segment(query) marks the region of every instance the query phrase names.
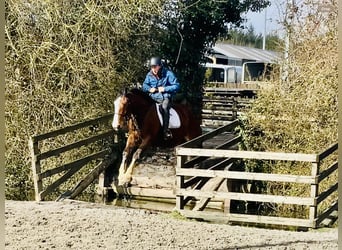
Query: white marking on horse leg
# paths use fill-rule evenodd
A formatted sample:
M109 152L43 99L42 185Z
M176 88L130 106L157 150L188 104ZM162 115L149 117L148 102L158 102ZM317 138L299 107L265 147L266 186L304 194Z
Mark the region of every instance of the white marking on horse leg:
M123 185L123 184L125 180L125 164L122 162L119 169L118 184L119 185Z
M133 168L134 170L135 164L135 160L132 160L124 175L122 180L122 184L121 185L130 183L132 180Z
M122 160L119 170L118 181L118 185L123 185L125 180L125 173L127 165L127 154L125 151L122 156Z
M134 154L132 158L132 160L124 175L125 183L130 183L132 180L133 170L136 165L136 161L140 158L140 153L141 155L142 149L140 148L138 148L136 152Z

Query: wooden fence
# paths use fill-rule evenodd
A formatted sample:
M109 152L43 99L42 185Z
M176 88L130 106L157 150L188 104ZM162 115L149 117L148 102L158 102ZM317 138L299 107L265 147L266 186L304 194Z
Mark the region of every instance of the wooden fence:
M110 125L110 120L114 114L108 114L98 118L85 121L81 123L43 134L31 136L29 146L31 153L33 178L35 191L35 199L38 201L44 200L50 194L60 187L60 185L66 182L82 168L95 160L101 162L75 186L73 190L65 192L61 197L74 198L79 194L103 172L117 158L117 152L113 152L114 142L114 132ZM49 149L42 153L42 145L48 144L56 147L57 138L62 135L68 134L72 134L82 129L88 131L88 137L81 140L54 148L49 147ZM63 158L63 154L72 150L76 150L78 159L76 159L71 162L65 163L59 166L45 166L43 172L42 164L46 164L47 160L54 157ZM94 144L102 141L103 146L94 146L94 148L97 151L87 155L80 155L80 148ZM58 164L58 160L53 164Z
M250 104L253 99L256 95L256 90L248 89L219 88L215 87L205 87L204 90L202 102L202 125L207 126L216 127L228 124L231 121L235 120Z
M238 124L237 120L227 125L221 127L181 145L176 148L177 161L176 172L176 207L182 214L188 217L210 219L223 219L227 221L295 226L316 228L333 213L337 211L337 198L331 201L332 193L336 194L338 186L337 181L324 190L320 183L330 177L333 179L332 175L337 175L338 164L336 159L338 145L337 143L317 154L284 153L272 152L238 151L240 150L223 149L223 145L213 149L202 148L203 143L207 140L211 138L234 128ZM276 216L264 216L255 214L210 212L205 210L205 204L199 209L191 209L186 208L187 203L194 198L203 200L204 203L211 199L217 199L278 204L291 204L305 206L309 211L308 218L292 218ZM307 186L310 197L299 197L253 193L236 192L236 190L218 191L218 185L211 185L211 189L198 188L199 183L205 180L216 180L215 183L222 183L223 179L236 181L240 180L269 182L286 183L296 183ZM235 171L230 168L231 164L238 160L264 160L276 162L307 162L311 167L311 175L297 175ZM198 164L202 161L212 158L221 159L214 165L205 169L199 169ZM321 162L331 156L335 162L328 167L324 171L320 171ZM329 203L328 208L324 211L317 209L324 201Z

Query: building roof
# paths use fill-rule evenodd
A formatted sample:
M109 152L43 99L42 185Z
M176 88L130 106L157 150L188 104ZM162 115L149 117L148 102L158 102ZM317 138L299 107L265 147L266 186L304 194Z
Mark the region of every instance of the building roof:
M235 45L223 43L216 43L216 45L212 47L213 53L218 54L216 53L221 54L229 58L236 59L243 59L252 60L264 62L273 62L277 61L280 57L280 53L275 51L265 50L254 48Z

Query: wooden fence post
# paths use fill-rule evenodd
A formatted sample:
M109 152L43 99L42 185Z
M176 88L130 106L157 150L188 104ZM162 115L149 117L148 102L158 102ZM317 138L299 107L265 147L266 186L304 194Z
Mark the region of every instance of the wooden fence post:
M107 169L105 169L99 174L98 178L98 182L97 195L101 197L103 203L108 201L108 189L110 186L110 182L108 179L108 173ZM113 137L113 139L112 143L115 144L119 143L119 141L120 139L118 134L116 132Z
M107 186L105 172L107 171L105 170L99 174L98 181L97 195L101 197L102 201L105 202L107 201L107 197L108 191L106 188Z
M310 222L311 220L312 226L313 228L317 228L316 222L317 212L317 204L315 203L314 205L310 206L309 217ZM318 195L318 180L315 180L317 181L313 184L311 184L311 196L314 200ZM318 175L319 171L319 162L313 162L312 165L312 169L311 173L312 177L316 177Z
M41 194L40 194L43 188L42 181L39 177L39 175L41 172L40 160L38 159L37 159L36 155L39 154L39 147L38 142L37 140L36 142L34 137L30 137L29 144L29 146L31 154L31 164L32 168L34 185L35 193L35 200L38 201L42 201Z
M232 110L233 120L237 119L237 109L238 111L237 104L237 97L233 97L233 103Z
M176 194L176 208L179 212L179 210L183 210L185 205L184 196ZM184 188L184 176L178 176L177 174L176 179L176 190ZM181 169L184 164L185 158L184 156L177 156L176 175L177 173L177 169Z

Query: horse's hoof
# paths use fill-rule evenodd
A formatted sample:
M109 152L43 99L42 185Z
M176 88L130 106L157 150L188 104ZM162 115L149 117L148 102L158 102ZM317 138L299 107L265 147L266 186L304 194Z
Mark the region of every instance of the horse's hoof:
M124 188L127 188L132 186L130 182L125 182L123 185Z
M122 186L126 183L125 182L124 180L120 180L120 178L117 182L117 186Z
M118 182L118 186L120 186L124 188L127 188L131 186L131 183L128 181L123 180L119 180Z

